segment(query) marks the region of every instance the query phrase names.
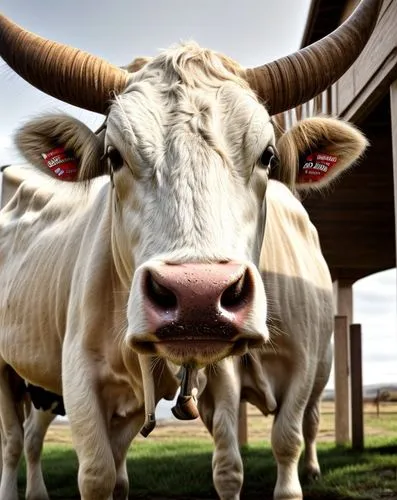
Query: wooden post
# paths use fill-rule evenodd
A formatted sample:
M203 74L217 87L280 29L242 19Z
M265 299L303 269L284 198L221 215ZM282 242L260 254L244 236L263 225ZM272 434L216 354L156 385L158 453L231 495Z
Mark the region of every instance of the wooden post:
M390 100L391 122L392 147L393 155L393 161L394 183L394 194L395 216L395 222L396 254L397 259L397 79L392 84L390 88Z
M350 327L350 351L351 373L351 404L352 426L352 447L354 450L361 451L364 449L364 434L363 411L363 399L362 376L362 345L361 324L352 324Z
M335 316L334 341L334 363L335 385L335 436L336 444L347 444L350 440L349 384L349 373L348 344L349 340L348 331L348 321L346 316Z
M335 398L335 439L337 444L345 444L350 442L351 433L350 420L350 366L349 343L349 334L348 330L349 326L352 322L353 312L353 290L351 281L341 280L334 282L335 324L334 347ZM342 317L346 319L337 319L337 317Z
M245 402L240 402L239 412L238 429L238 435L239 443L240 447L247 444L248 442L248 433L247 410L247 403Z

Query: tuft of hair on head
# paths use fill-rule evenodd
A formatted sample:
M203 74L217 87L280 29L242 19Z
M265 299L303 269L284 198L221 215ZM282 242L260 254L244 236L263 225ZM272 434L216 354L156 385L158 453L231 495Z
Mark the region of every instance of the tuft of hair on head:
M245 88L249 88L248 84L244 78L244 70L239 64L230 58L220 53L199 46L196 42L190 41L186 41L173 46L162 52L150 62L151 70L156 71L161 70L165 76L165 81L171 83L182 82L183 85L194 88L204 86L210 88L215 88L220 86L224 81L232 81Z

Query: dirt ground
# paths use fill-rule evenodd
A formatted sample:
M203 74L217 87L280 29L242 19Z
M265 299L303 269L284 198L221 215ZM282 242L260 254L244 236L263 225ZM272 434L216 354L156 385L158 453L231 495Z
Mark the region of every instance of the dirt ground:
M187 439L212 440L200 418L193 421L181 421L174 419L159 421L149 439L163 440ZM369 402L364 405L364 422L365 436L385 436L385 426L389 425L395 429L397 434L397 403L383 403L380 408L380 417L376 416L376 406ZM248 415L248 442L255 442L269 440L272 421L272 417L264 417L253 405L248 405L247 411ZM321 417L318 442L332 442L334 438L334 404L330 402L323 402L321 408ZM56 422L50 426L45 442L71 444L70 430L67 424ZM145 439L139 435L138 440Z

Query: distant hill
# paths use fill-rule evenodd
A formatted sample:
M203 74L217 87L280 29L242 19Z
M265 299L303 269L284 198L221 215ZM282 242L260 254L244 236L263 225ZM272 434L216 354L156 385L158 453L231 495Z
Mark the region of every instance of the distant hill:
M397 384L388 384L373 384L364 386L363 391L363 396L364 400L372 400L376 397L379 390L385 390L390 391L397 392ZM326 389L323 394L323 401L334 401L334 389Z

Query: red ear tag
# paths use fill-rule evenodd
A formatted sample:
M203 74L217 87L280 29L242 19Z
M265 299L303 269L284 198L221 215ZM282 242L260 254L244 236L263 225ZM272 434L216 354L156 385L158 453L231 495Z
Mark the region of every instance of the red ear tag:
M297 179L299 183L311 183L321 181L336 164L339 159L335 156L324 153L311 153L305 158L303 165L299 169L298 179Z
M68 154L63 147L58 147L53 149L46 153L42 153L42 156L46 165L53 173L56 176L62 180L68 181L72 181L76 180L78 171L76 159Z

